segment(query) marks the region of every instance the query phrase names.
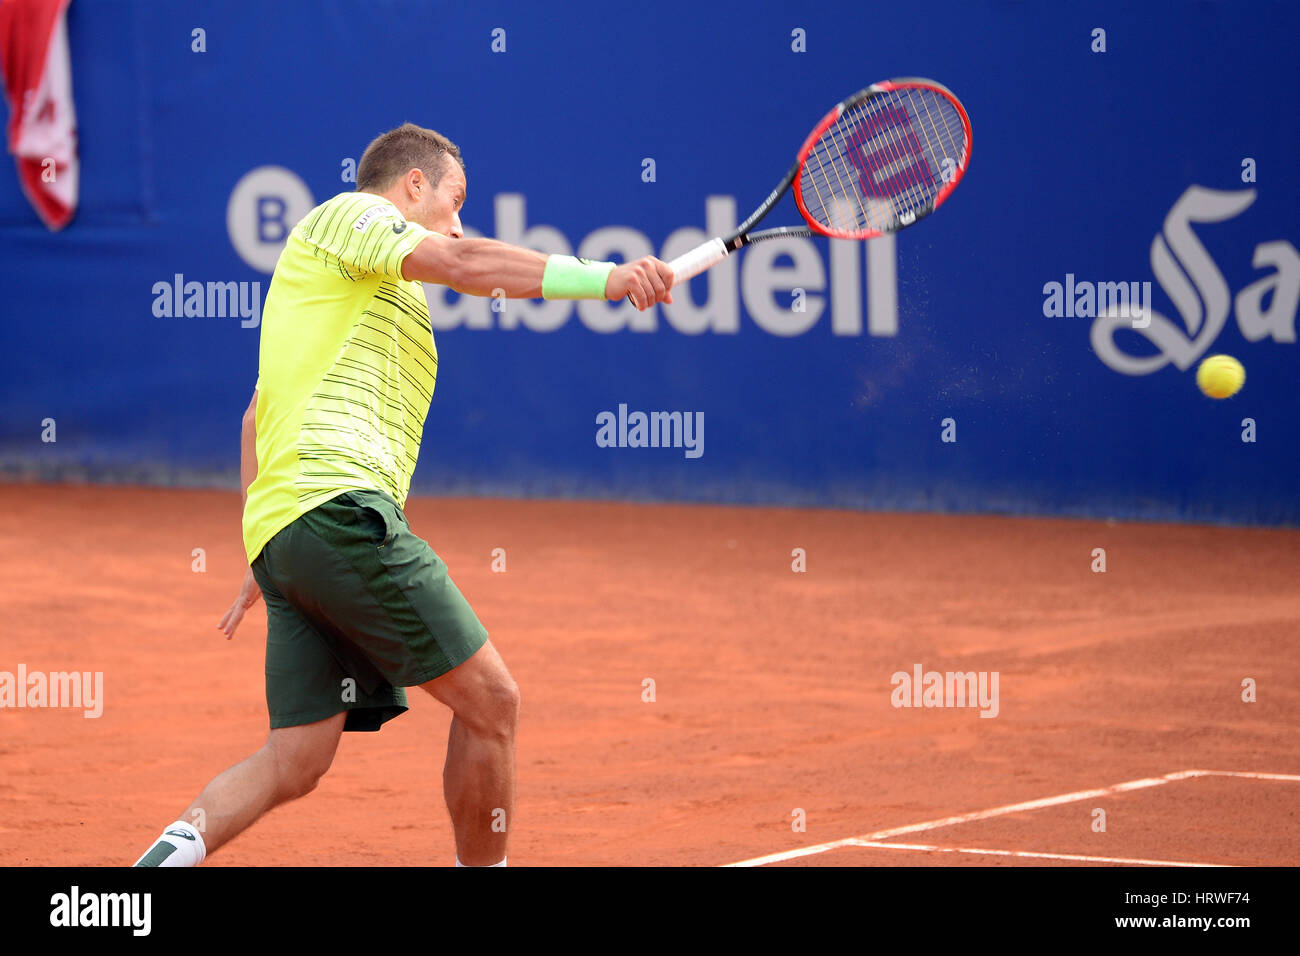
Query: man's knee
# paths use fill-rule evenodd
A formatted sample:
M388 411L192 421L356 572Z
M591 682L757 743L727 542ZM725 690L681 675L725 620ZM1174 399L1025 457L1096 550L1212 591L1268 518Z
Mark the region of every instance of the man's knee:
M296 766L282 772L281 780L282 792L287 799L296 799L310 793L316 789L320 780L329 769L328 765L318 768L307 766Z
M267 750L276 767L277 789L282 800L292 800L312 792L329 769L336 751L342 723L340 719L322 727L292 728L272 732L267 744Z
M285 748L279 748L272 754L276 762L277 776L277 788L282 799L291 800L304 796L316 789L320 780L328 770L332 762L332 751L323 755L319 752Z
M456 711L456 717L478 734L512 740L517 729L521 700L518 685L508 674L504 674L486 686L460 709Z
M459 724L476 735L512 741L517 727L520 707L520 691L496 649L489 640L468 660L448 673L422 685L423 689L452 710Z

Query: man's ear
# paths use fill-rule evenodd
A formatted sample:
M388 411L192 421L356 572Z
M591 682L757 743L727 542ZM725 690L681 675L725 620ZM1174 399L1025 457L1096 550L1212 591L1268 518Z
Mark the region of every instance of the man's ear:
M428 185L422 171L418 168L412 168L407 174L405 178L408 194L413 201L419 200L422 189Z

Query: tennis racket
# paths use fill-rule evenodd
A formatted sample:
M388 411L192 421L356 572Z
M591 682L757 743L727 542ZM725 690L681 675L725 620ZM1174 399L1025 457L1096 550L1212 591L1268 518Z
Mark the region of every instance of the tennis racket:
M971 127L967 112L951 91L935 81L919 78L901 78L874 84L835 106L815 127L803 145L794 164L763 203L728 237L715 237L670 262L676 286L704 271L746 245L771 238L818 235L847 239L869 239L910 226L927 216L946 200L966 173L971 150ZM793 185L797 207L808 225L752 231Z

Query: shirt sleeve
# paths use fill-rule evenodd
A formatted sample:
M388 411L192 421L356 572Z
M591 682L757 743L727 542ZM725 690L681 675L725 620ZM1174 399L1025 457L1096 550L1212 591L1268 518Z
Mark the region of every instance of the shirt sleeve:
M392 203L377 196L354 194L340 200L337 209L325 211L304 222L302 237L325 266L349 279L356 280L369 275L379 275L398 280L402 279L401 267L404 259L425 238L434 234L418 224L406 220Z

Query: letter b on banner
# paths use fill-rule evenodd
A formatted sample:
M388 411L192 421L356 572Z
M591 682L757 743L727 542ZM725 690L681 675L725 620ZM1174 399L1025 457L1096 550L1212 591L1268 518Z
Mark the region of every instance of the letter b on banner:
M231 192L227 208L227 228L232 246L246 264L262 273L271 274L292 227L315 206L314 198L305 183L292 170L276 166L264 166L253 169L242 177Z

